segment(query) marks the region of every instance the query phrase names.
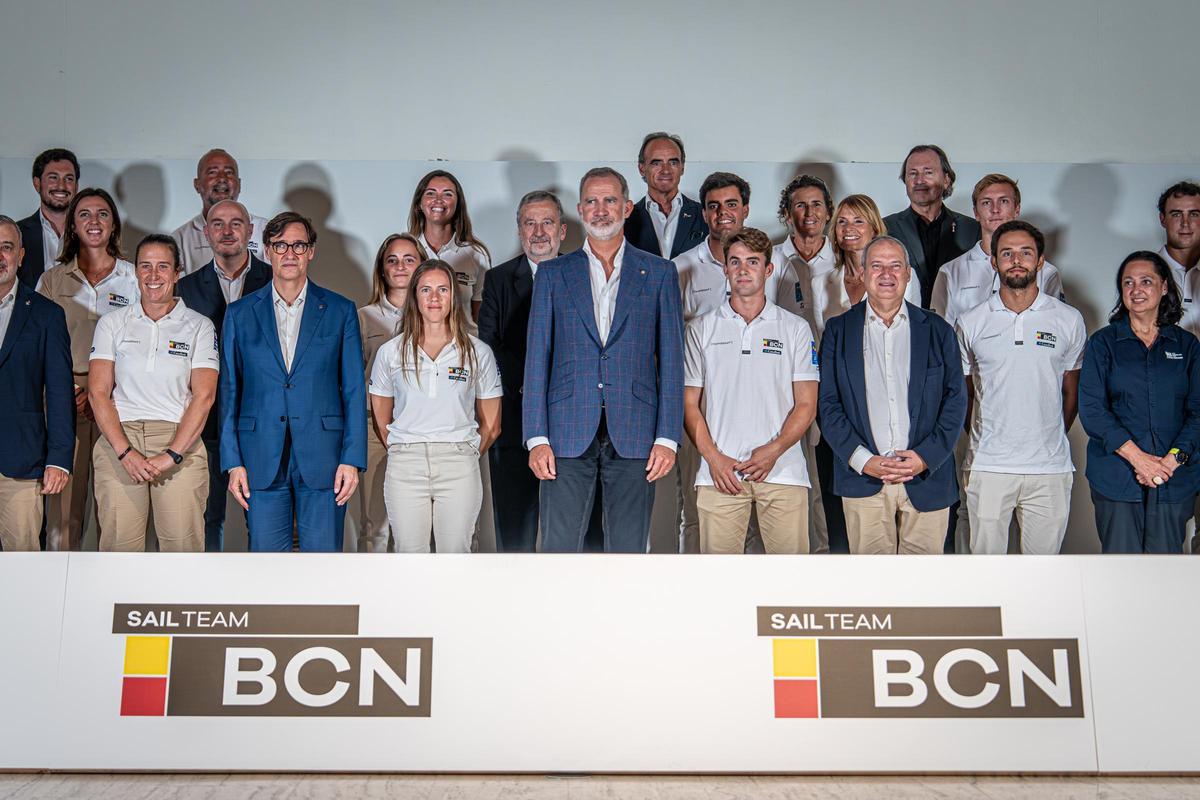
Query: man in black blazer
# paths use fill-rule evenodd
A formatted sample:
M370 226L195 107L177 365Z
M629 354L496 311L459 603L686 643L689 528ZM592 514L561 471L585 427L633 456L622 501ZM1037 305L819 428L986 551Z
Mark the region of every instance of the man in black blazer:
M214 253L214 259L194 272L180 279L176 291L186 307L203 315L211 321L219 339L228 305L266 285L271 279L271 267L249 252L248 245L252 229L251 216L238 201L226 200L216 204L209 210L204 230ZM207 450L210 479L210 487L205 513L205 550L219 552L223 550L223 529L227 499L227 483L220 469L219 422L219 398L213 404L201 436Z
M638 170L647 185L647 196L637 203L625 223L624 232L627 241L641 250L670 259L695 247L708 236L708 227L704 220L700 203L684 196L678 189L685 167L685 153L682 139L675 134L659 131L648 134L644 139L638 157Z
M912 268L920 279L922 307L929 308L935 279L941 266L971 249L980 238L980 225L975 219L955 212L944 205L944 200L952 195L956 175L944 150L936 144L924 144L913 147L903 163L900 178L904 183L910 207L884 218L887 234L900 240L906 248Z
M530 469L522 433L522 388L524 379L527 329L534 280L538 264L558 257L561 244L566 233L561 202L553 193L533 190L522 198L517 209L517 227L523 253L515 258L493 268L486 273L479 319L479 337L494 351L504 389L500 437L488 451L497 546L498 552L534 552L539 516L539 482Z
M34 289L43 272L51 266L59 251L69 205L78 188L79 166L77 158L70 150L53 148L40 153L33 162L32 175L33 186L40 199L39 209L17 223L21 234L24 251L18 274L19 281L29 289Z
M63 308L18 282L17 275L22 258L22 239L16 221L0 215L0 403L10 423L0 441L0 550L38 550L43 516L43 496L60 493L67 483L75 446L75 409L70 344Z

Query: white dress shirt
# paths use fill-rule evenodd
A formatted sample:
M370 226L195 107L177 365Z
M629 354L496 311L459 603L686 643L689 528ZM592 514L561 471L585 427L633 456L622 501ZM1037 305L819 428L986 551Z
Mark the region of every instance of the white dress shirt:
M71 345L73 372L79 376L88 372L89 355L97 323L103 315L137 304L141 297L133 263L118 259L112 272L94 286L85 277L76 260L55 266L45 271L37 283L37 292L57 303L64 309Z
M58 233L39 208L38 215L41 222L43 241L43 263L47 269L55 263L61 251L61 239Z
M468 323L469 333L474 336L477 332L477 325L472 315L472 302L481 302L482 298L485 274L491 267L490 257L481 250L470 244L457 244L452 237L439 251L432 247L422 231L419 241L431 258L439 259L449 264L454 271L458 292L458 298L463 308Z
M14 308L18 282L15 282L10 289L0 301L0 347L2 347L10 323Z
M670 258L670 253L677 229L683 203L682 192L677 190L670 209L669 213L664 214L657 203L648 196L643 200L652 222L660 247L660 255L664 258Z
M1006 307L998 293L960 316L956 325L963 371L973 386L976 400L971 421L969 449L962 469L1009 474L1053 474L1073 471L1070 447L1063 422L1062 389L1064 372L1081 369L1087 337L1086 328L1080 312L1040 290L1032 305L1019 314Z
M214 255L204 231L205 221L203 215L199 214L175 230L171 235L179 245L185 274L193 273L214 259ZM252 227L248 244L248 251L264 261L268 258L261 238L268 220L262 217L251 215L250 220Z
M930 309L954 326L959 318L968 311L985 302L999 290L999 276L991 262L991 257L984 253L981 243L977 242L974 247L941 267L933 285ZM1062 301L1063 295L1060 273L1054 265L1046 261L1036 277L1039 291Z
M281 346L282 353L286 369L290 372L294 358L303 312L303 306L306 299L308 281L306 279L303 287L293 303L289 305L278 293L272 282L272 294L277 331Z
M901 306L889 328L867 301L864 330L864 352L866 400L871 433L879 453L874 453L862 446L857 447L847 463L861 475L868 460L875 455L886 455L894 451L908 449L910 426L908 396L911 368L911 335L906 306Z
M685 346L685 386L703 388L703 416L715 444L722 453L739 461L749 459L754 449L776 439L795 406L794 382L819 381L816 344L806 320L779 308L768 300L761 313L748 323L726 302L714 311L702 315L687 326ZM799 441L780 455L764 483L811 487L803 445ZM712 485L713 481L707 462L701 459L694 485Z
M177 300L174 309L157 321L147 318L140 302L105 316L97 323L90 359L113 361L115 381L112 396L120 421L152 420L179 423L192 398L191 373L194 369L219 370L218 348L213 323L204 316L187 308L182 300Z
M227 306L242 298L245 281L249 271L250 263L250 255L247 253L246 262L234 278L229 278L221 268L213 260L213 267L217 274L220 288Z

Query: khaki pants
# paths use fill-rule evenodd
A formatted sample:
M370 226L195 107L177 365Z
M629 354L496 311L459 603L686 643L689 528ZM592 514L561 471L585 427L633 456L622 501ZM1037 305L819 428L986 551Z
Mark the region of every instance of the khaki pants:
M205 538L204 513L209 487L209 479L206 449L199 439L184 456L184 461L154 482L136 484L129 476L108 441L102 438L94 447L95 488L101 532L99 550L104 551L144 551L148 522L152 513L160 551L203 552ZM178 425L171 421L138 421L122 422L122 427L132 446L144 455L158 454L170 446Z
M432 527L438 553L469 553L483 498L479 452L469 443L417 443L390 445L388 452L384 496L397 553L426 553L430 551L430 531Z
M102 437L98 427L93 421L80 414L76 420L76 442L70 477L60 494L48 496L46 516L47 550L80 550L88 516L87 500L92 481L91 469L93 448ZM86 389L87 375L75 375L74 380L76 384ZM91 513L96 514L96 506L94 498Z
M367 468L359 487L356 499L358 536L357 552L385 553L388 549L390 529L384 499L384 484L388 451L384 444L379 441L369 421L367 448Z
M35 479L16 479L0 476L0 548L7 552L26 551L36 551L40 550L39 537L43 516L43 497L41 493L42 481Z
M742 493L735 495L725 494L713 486L697 486L697 506L699 519L700 551L704 553L737 554L744 552L747 528L752 508L756 510L759 530L766 552L772 554L797 554L809 552L808 487L746 481L742 480Z
M851 554L939 554L943 552L949 513L949 508L926 512L919 511L911 504L904 484L885 484L879 492L871 497L860 498L842 497Z
M1027 554L1053 555L1059 553L1068 523L1073 473L1027 475L989 472L971 469L966 493L970 520L970 552L978 554L1003 554L1008 552L1010 525L1015 513L1021 532L1021 552Z
M801 442L804 452L811 488L808 495L809 515L809 551L813 553L829 553L829 535L816 459L816 443L820 440L819 431L814 423Z

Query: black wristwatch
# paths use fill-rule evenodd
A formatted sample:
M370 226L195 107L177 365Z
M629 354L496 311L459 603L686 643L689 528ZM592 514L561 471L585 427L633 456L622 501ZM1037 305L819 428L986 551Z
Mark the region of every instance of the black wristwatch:
M183 460L183 456L176 452L168 448L164 451L173 461L177 465L181 464Z
M1169 454L1173 455L1180 466L1187 464L1189 459L1189 455L1178 448L1173 448L1168 451Z

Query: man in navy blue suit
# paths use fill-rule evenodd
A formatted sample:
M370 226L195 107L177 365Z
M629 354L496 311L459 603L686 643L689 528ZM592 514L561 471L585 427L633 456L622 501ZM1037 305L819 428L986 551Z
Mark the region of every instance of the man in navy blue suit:
M341 551L345 506L358 485L358 473L366 468L366 400L360 335L356 308L350 300L308 281L307 269L315 254L316 233L308 218L288 211L273 218L264 228L264 242L271 260L272 282L228 307L224 321L220 383L221 469L229 473L229 490L246 511L251 551L290 551L293 525L297 526L301 551Z
M834 489L842 498L852 553L942 553L950 506L958 499L953 450L966 415L966 388L955 333L939 316L903 300L912 272L907 251L897 238L881 235L870 242L863 254L866 299L827 323L820 349L819 424L835 456Z
M677 274L673 263L626 244L622 227L632 210L625 177L611 168L594 168L580 182L578 211L587 236L583 249L539 265L529 321L522 416L530 467L540 481L542 550L553 552L582 551L598 474L603 488L604 552L646 552L655 482L671 470L682 431L682 325Z
M23 256L22 237L16 221L0 215L0 404L11 423L0 441L0 549L5 551L38 550L43 514L43 496L60 493L67 483L75 446L75 407L69 336L62 308L17 280Z
M229 305L263 287L271 281L271 267L250 253L248 247L253 225L251 216L242 204L234 200L222 200L210 207L205 223L204 232L215 258L194 272L181 278L177 285L177 293L188 308L203 315L213 323L216 334L220 336L226 311ZM214 402L201 435L207 452L210 480L210 489L205 511L205 551L223 551L223 531L227 501L226 480L220 468L219 423L220 417L219 402Z
M647 195L635 204L624 225L625 239L636 248L672 259L700 244L709 234L701 203L684 196L680 190L680 182L686 167L686 158L682 138L662 130L645 135L638 156L638 169L647 187Z

